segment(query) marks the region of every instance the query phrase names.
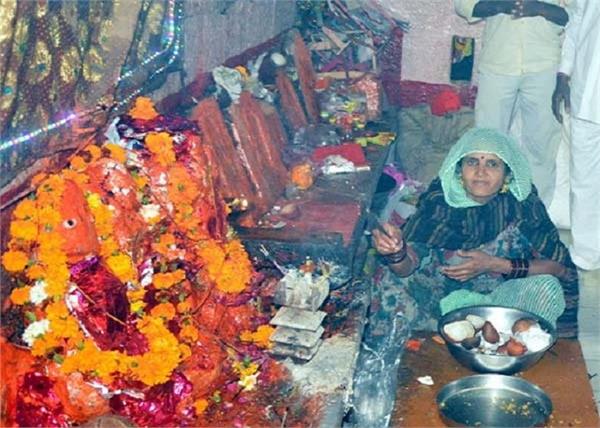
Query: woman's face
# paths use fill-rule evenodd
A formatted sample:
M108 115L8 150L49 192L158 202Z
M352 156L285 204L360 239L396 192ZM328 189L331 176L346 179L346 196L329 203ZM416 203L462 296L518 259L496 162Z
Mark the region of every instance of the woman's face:
M466 192L469 197L479 203L486 203L496 195L503 185L506 173L505 163L498 157L492 154L475 152L468 154L462 158L461 165L461 174Z

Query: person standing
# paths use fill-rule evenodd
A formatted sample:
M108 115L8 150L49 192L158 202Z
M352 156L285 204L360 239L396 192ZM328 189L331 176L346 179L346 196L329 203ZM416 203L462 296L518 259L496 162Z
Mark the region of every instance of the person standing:
M562 123L561 104L571 116L570 207L571 229L573 241L571 248L572 259L577 266L585 270L600 269L600 0L575 0L570 11L571 18L566 30L561 62L557 73L555 89L552 98L552 109L557 120Z
M560 140L560 124L556 121L548 104L553 90L561 49L561 34L568 19L567 11L559 5L559 0L454 0L455 11L469 22L485 21L479 70L478 92L475 104L475 125L481 127L495 128L505 133L509 131L516 115L520 115L521 129L519 143L531 166L534 183L543 202L549 207L554 192L556 171L556 156Z

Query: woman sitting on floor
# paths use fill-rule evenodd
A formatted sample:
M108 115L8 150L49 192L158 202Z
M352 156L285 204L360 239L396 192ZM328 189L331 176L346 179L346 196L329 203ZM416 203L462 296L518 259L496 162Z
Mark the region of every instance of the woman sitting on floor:
M370 334L379 335L378 322L383 330L391 318L401 316L407 320L409 328L419 330L435 330L439 316L456 308L480 304L492 304L513 307L532 312L557 325L559 337L577 337L578 282L576 269L532 183L528 163L511 138L495 130L475 128L465 133L451 149L440 170L439 175L420 197L416 211L400 229L388 223L382 225L385 232L373 230L374 246L390 269L383 268L375 278L377 295L371 307Z

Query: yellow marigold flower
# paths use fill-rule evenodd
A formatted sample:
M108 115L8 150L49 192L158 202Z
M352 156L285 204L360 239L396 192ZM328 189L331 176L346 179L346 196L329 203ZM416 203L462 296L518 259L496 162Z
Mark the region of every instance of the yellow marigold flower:
M24 286L22 287L18 287L13 289L11 293L10 298L11 302L16 305L23 305L29 301L30 292L31 286Z
M37 207L35 201L28 199L23 199L17 206L13 212L13 216L18 219L23 220L35 216Z
M36 224L30 221L22 220L12 220L10 227L10 232L13 237L18 239L22 239L26 241L32 241L36 239L38 234L38 228Z
M67 288L67 280L60 279L49 276L45 278L46 284L46 292L50 297L58 296L62 296L66 292Z
M135 119L150 120L156 118L159 114L155 109L151 99L147 97L138 97L135 101L135 106L128 112L131 117Z
M148 178L142 175L136 175L132 177L138 189L143 189L149 182Z
M137 312L143 309L146 305L146 303L140 300L129 303L131 312Z
M88 146L84 149L84 150L91 154L91 162L98 160L102 155L102 150L97 146L93 144Z
M198 338L198 330L192 325L185 325L183 327L179 333L179 337L184 341L191 343L195 342Z
M177 308L178 312L183 313L188 312L192 307L192 299L188 298L183 301L178 303L177 306Z
M116 252L120 250L118 245L114 238L112 236L101 242L100 249L100 253L104 258L108 258L109 257Z
M70 167L76 171L80 171L84 170L87 166L87 164L84 159L80 156L76 155L71 159L70 163Z
M171 272L154 274L153 279L153 284L156 288L161 289L165 289L177 284L185 279L185 272L179 268L178 270Z
M173 144L171 136L166 132L151 132L146 135L145 140L146 146L156 157L157 162L164 166L168 166L176 161L175 153L172 146Z
M91 193L86 196L86 198L89 208L94 209L98 208L102 206L102 201L100 195L96 193Z
M60 338L51 331L50 331L42 336L36 339L32 346L31 351L32 355L37 356L43 356L53 349L61 345Z
M63 319L69 316L69 312L66 305L63 300L58 300L47 305L45 310L47 318L51 321L57 320L59 319Z
M205 399L200 399L195 401L193 405L197 416L201 414L207 409L209 402Z
M242 377L250 376L254 374L258 371L259 367L257 363L253 362L246 363L242 361L238 361L232 364L234 371Z
M121 147L113 143L108 143L103 146L106 148L110 151L110 154L111 158L120 163L125 163L127 159L127 153L124 148Z
M127 291L127 295L129 299L129 300L133 301L137 300L141 300L144 298L146 291L145 289L140 287L135 289L129 290Z
M162 317L168 320L174 319L176 312L175 307L170 303L161 303L154 307L151 311L151 315L155 317Z
M23 270L27 264L29 260L29 258L27 254L21 251L15 250L11 250L6 252L2 256L2 263L5 269L9 272L19 272Z
M131 259L128 255L122 253L120 254L111 256L106 259L107 264L111 271L123 282L134 281L137 279L137 273Z

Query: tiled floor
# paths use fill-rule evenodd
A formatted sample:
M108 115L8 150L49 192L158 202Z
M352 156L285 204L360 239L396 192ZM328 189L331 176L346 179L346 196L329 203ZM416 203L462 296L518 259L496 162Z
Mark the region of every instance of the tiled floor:
M590 380L595 397L596 403L600 412L600 270L593 271L580 271L580 296L579 319L579 340L581 344ZM566 230L560 230L561 239L567 244L571 241L570 232Z

